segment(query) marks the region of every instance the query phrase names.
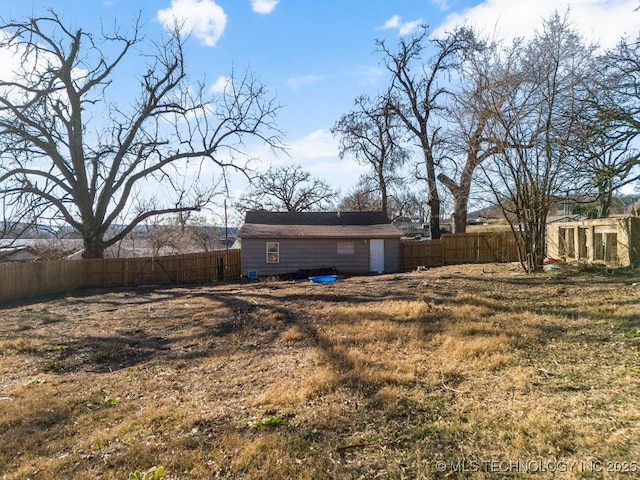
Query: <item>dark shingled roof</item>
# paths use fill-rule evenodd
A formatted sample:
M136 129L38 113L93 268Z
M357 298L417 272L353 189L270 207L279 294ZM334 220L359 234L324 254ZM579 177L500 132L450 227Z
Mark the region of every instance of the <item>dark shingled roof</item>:
M348 225L372 225L389 224L390 222L385 212L379 211L353 212L279 212L251 211L246 213L245 223L275 225L323 225L327 226Z
M385 212L261 212L255 211L246 213L245 222L239 233L239 237L254 237L273 238L277 237L332 238L367 238L400 237L401 233L397 228L391 225Z

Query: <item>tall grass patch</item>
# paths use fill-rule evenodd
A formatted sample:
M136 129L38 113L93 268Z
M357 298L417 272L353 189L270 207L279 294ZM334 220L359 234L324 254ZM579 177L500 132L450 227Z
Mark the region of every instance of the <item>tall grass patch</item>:
M431 319L434 314L434 306L422 300L388 300L373 304L356 304L334 307L328 313L331 322L319 329L319 334L326 351L324 355L339 365L339 369L345 380L366 385L381 385L399 383L409 384L415 381L418 370L425 360L425 338L423 334L423 324ZM395 351L394 355L387 354Z

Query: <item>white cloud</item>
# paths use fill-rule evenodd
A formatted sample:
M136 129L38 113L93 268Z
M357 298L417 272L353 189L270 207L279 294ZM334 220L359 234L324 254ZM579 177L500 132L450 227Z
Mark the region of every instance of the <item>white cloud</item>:
M247 157L255 160L258 164L253 166L258 169L265 169L271 166L278 166L292 164L290 163L302 164L306 170L308 164L318 162L322 163L328 161L333 158L337 159L339 157L338 150L338 142L333 136L328 129L318 129L306 135L283 143L288 155L281 152L272 150L263 144L251 145L247 153Z
M354 160L350 158L341 159L338 157L328 159L302 163L302 167L314 176L328 181L332 187L340 190L343 195L347 193L352 187L356 185L360 177L369 171L368 167L359 164Z
M441 11L445 11L449 9L450 7L448 0L431 0L431 3L437 6Z
M354 74L359 79L358 84L360 86L374 86L379 85L381 81L385 79L387 74L387 70L379 66L370 66L358 69Z
M226 76L221 76L217 78L217 79L211 87L210 91L213 93L224 93L228 84L230 83L231 79L230 77Z
M286 83L292 90L297 91L300 87L316 83L321 80L321 77L314 75L309 74L305 75L289 78Z
M251 0L252 8L255 13L262 14L266 15L272 12L279 2L279 0Z
M399 15L394 15L388 19L380 29L385 30L397 30L399 36L403 36L417 31L424 22L422 18L417 19L409 22L404 22Z
M223 9L212 0L172 0L170 8L157 11L157 19L168 29L172 29L176 24L180 27L182 32L191 34L203 44L207 46L214 46L223 34L226 26L227 17Z
M548 17L555 11L564 14L569 7L569 17L574 26L588 41L595 42L606 48L613 47L624 34L634 38L640 31L640 13L633 11L639 6L636 0L519 0L485 0L475 6L449 15L440 27L433 32L436 36L453 30L457 24L472 26L497 39L511 40L517 37L530 37L535 30L540 30L543 19Z
M30 53L14 39L13 41L8 33L0 30L0 42L10 44L0 50L0 80L7 82L16 82L23 85L29 84L26 78L31 78L35 71L43 74L58 69L60 65L59 59L52 53L44 53L42 44L38 54ZM21 102L25 100L22 96L28 90L10 86L3 88L0 94L15 101ZM84 79L89 73L87 69L75 67L72 71L72 79L80 85L84 85ZM64 90L56 92L51 96L65 99Z
M338 142L327 129L318 129L305 136L291 142L288 146L291 157L296 161L307 159L320 159L334 157L338 157Z
M304 170L308 171L314 176L327 180L334 188L338 188L344 193L352 186L356 184L360 176L368 171L367 167L359 164L351 158L339 159L339 142L328 129L321 128L313 131L304 136L289 142L288 146L290 158L283 162L289 164L300 164Z
M288 155L271 151L263 145L256 146L249 153L249 157L257 160L252 164L252 168L257 171L273 167L277 168L287 165L301 165L302 169L310 173L314 176L328 181L334 188L338 188L344 193L357 183L360 176L368 171L368 167L359 164L351 158L340 159L338 152L338 140L334 138L328 129L322 128L313 131L301 137L286 142Z
M398 15L394 15L386 21L384 25L380 28L383 29L395 29L399 28L401 20L401 17Z
M8 48L0 49L0 80L9 81L13 79L14 77L15 68L19 66L20 60L20 55ZM0 41L3 42L8 41L9 35L1 30L0 31Z
M407 35L417 31L424 22L422 18L409 22L403 23L399 29L398 34L401 36Z

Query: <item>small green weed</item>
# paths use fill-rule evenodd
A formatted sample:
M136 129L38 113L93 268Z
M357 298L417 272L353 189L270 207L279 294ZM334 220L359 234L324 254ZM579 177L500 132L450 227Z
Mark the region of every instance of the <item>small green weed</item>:
M264 429L278 426L283 424L283 418L280 416L274 416L258 421L252 426L257 429Z
M48 350L48 351L53 352L63 351L69 348L68 346L63 344L58 344L60 345L55 345L50 347Z
M626 329L624 332L624 336L627 338L640 338L640 329L630 328L631 329Z
M120 399L118 398L105 397L100 403L100 405L104 407L108 407L117 406L119 403Z
M136 471L129 474L128 480L159 480L163 476L165 472L165 468L162 466L155 467L155 466L145 472Z
M114 407L118 405L120 401L120 398L113 398L106 395L102 400L96 403L91 402L87 403L87 407L91 409L95 409L109 407Z

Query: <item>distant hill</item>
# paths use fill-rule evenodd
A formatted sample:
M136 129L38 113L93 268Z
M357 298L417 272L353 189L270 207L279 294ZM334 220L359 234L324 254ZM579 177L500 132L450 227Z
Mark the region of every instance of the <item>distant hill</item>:
M239 229L235 227L211 226L189 226L182 230L178 226L164 225L150 227L146 225L138 225L126 238L105 250L105 257L117 257L121 258L178 254L183 253L193 253L231 248L236 240ZM0 236L0 249L11 251L27 248L38 254L39 258L82 258L84 244L80 234L75 230L67 226L53 228L43 225L33 225L21 224L16 226L11 235ZM116 225L112 227L112 232L122 231L126 225Z

